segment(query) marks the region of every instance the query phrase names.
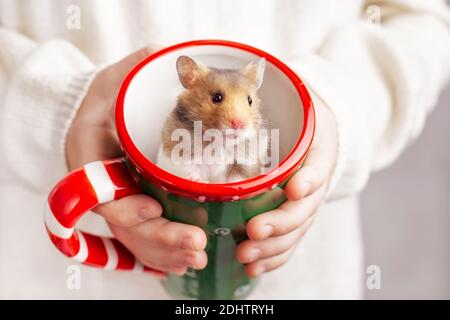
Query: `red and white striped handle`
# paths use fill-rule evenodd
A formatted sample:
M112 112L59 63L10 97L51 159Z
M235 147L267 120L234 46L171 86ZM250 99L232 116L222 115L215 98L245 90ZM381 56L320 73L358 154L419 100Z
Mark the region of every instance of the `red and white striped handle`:
M55 186L49 195L45 211L45 223L48 234L51 240L58 249L67 256L87 265L98 267L108 270L118 270L141 271L149 272L159 277L164 278L166 274L161 271L148 268L144 266L116 239L101 237L77 230L75 226L79 219L89 210L100 204L115 200L133 194L141 193L140 189L131 176L123 158L105 161L97 161L86 164L81 168L70 173Z

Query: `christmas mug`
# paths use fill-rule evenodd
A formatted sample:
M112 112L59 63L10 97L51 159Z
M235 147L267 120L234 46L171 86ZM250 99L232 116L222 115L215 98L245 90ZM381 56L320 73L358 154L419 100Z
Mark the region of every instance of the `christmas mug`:
M62 253L84 264L109 270L122 270L147 272L161 278L166 289L172 297L186 299L241 299L247 297L255 286L255 281L247 276L242 265L235 258L235 247L246 238L245 223L255 215L275 209L286 200L283 188L287 181L300 168L314 136L315 118L313 104L309 94L301 79L285 64L273 56L261 50L239 43L220 40L200 40L178 44L164 49L147 57L134 67L123 81L116 103L115 119L118 136L124 154L123 158L88 163L81 168L70 173L55 186L49 195L45 213L45 225L50 239ZM265 57L266 63L263 83L258 92L261 101L264 117L268 119L270 128L278 130L279 162L264 174L242 181L225 184L211 184L183 179L159 168L155 163L161 142L161 130L165 120L175 104L176 98L182 89L175 68L177 58L183 55L189 56L213 67L236 69L241 68L249 62ZM102 237L78 230L75 226L81 217L96 205L138 193L145 193L158 200L163 208L163 216L170 220L199 226L206 232L208 263L204 270L190 270L181 277L145 267L119 242L112 238Z

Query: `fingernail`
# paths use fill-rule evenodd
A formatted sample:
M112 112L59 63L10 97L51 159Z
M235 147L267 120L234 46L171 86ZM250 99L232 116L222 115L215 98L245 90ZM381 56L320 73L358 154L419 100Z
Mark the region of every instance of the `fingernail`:
M265 225L262 230L261 238L264 239L268 238L273 232L273 227L270 225Z
M252 262L258 259L261 255L261 250L258 248L252 248L250 251L249 255L249 259L248 263Z
M183 249L187 249L192 247L192 241L190 237L187 237L183 239L181 244L181 248Z
M142 222L147 220L151 218L151 214L148 208L141 208L138 213L138 220Z

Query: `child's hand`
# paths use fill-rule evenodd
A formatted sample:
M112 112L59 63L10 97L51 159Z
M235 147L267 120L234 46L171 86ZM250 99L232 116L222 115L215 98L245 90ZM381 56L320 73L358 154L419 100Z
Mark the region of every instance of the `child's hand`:
M161 217L162 209L157 201L146 195L133 195L128 197L98 206L94 211L104 217L109 224L114 235L120 241L146 266L164 271L183 274L188 266L197 269L205 268L207 261L207 257L204 251L206 244L206 236L203 230L198 227L169 221ZM150 54L150 50L146 48L135 53L101 71L94 80L75 118L67 136L66 152L69 169L75 169L91 161L108 159L120 156L121 152L114 128L113 119L115 95L119 90L121 82L129 70L139 61Z
M247 233L250 239L243 242L238 246L236 253L237 259L242 263L246 264L246 271L250 277L254 277L282 266L287 261L297 245L314 220L316 210L324 197L327 186L335 165L337 150L337 129L334 115L318 98L315 102L316 120L316 127L314 139L306 159L301 169L291 178L286 187L285 191L289 200L275 210L256 216L247 223Z

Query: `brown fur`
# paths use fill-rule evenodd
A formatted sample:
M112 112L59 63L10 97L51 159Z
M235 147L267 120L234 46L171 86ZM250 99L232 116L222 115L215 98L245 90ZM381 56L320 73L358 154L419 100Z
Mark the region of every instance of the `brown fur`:
M260 111L260 100L257 95L255 83L257 74L255 64L250 64L242 70L217 69L194 64L190 60L189 63L179 66L177 61L177 68L188 75L184 77L180 76L180 81L186 89L179 96L175 107L164 124L162 135L164 153L169 154L178 141L171 141L171 133L178 128L184 128L190 131L193 138L194 121L202 121L202 130L213 129L224 130L231 127L231 122L236 116L244 122L245 126L252 125L256 130L262 126L262 119ZM252 176L260 173L259 167L255 168L235 164L229 166L229 174L237 173ZM213 104L212 95L218 92L222 93L223 99L220 104ZM252 97L252 106L248 102L248 96Z

